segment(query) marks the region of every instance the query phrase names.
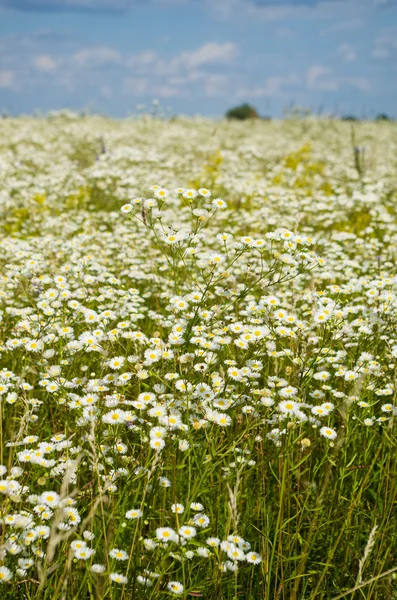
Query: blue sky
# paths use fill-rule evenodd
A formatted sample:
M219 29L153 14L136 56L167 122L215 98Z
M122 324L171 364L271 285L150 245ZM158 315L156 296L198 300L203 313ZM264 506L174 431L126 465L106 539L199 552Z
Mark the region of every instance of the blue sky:
M397 0L0 0L0 108L14 114L63 108L84 109L120 117L135 112L138 105L150 105L154 98L174 113L221 116L228 107L248 100L262 115L281 116L284 108L294 103L312 110L369 116L384 112L397 117Z

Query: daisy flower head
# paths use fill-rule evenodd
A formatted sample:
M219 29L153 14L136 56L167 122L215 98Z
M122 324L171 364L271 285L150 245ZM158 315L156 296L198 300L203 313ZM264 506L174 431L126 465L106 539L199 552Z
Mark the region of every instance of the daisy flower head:
M46 491L41 494L41 495L39 500L41 504L45 504L51 508L56 507L58 506L60 499L59 495L55 492L51 491Z
M124 204L121 208L121 212L125 213L126 214L130 213L133 209L133 205L130 203L126 203L128 204Z
M161 476L159 479L159 485L164 488L167 488L172 486L171 482L167 477Z
M192 200L196 198L198 194L196 190L194 189L187 189L183 191L182 194L185 199Z
M227 207L227 203L223 200L220 198L215 198L212 202L212 206L217 209L224 209Z
M116 410L111 411L102 416L102 420L104 423L111 424L117 424L125 422L126 412L120 409L116 409Z
M141 509L131 509L126 512L125 517L128 519L137 519L142 517L143 514Z
M222 427L226 427L230 425L232 422L232 420L230 416L224 413L219 413L215 418L214 422L218 425Z
M350 370L346 370L344 374L344 379L347 381L354 381L358 378L358 374L354 371Z
M238 571L238 566L237 562L236 562L229 560L222 563L221 568L221 570L225 572L228 571L234 572Z
M334 429L325 426L320 429L320 434L327 438L328 439L332 440L336 438L337 437L337 433Z
M144 207L147 208L153 208L157 206L157 202L155 198L149 198L144 201Z
M233 543L228 540L223 540L220 545L222 551L227 552L234 546Z
M328 316L324 313L317 313L314 317L315 322L320 323L324 322L328 320Z
M241 241L244 245L251 246L254 244L254 239L249 236L245 236L241 238Z
M159 188L154 191L154 194L157 199L165 199L168 197L169 193L165 188Z
M93 564L91 567L91 572L96 574L100 574L104 573L106 569L105 565L101 564Z
M87 560L92 556L95 554L95 550L87 547L77 549L74 554L75 558L76 558L80 560Z
M137 583L138 583L147 587L152 587L153 585L153 581L148 577L146 577L139 575L137 577Z
M172 528L165 527L161 527L156 529L156 536L159 541L167 542L170 541L177 541L178 537L176 533Z
M220 264L224 262L225 261L225 257L222 254L218 253L212 253L208 256L208 260L210 264Z
M211 547L218 547L220 543L220 539L215 537L209 537L211 538L207 538L206 543Z
M9 569L5 566L0 566L0 583L4 583L10 581L12 578L12 573L10 569Z
M321 371L314 374L314 379L321 381L321 380L324 381L328 380L330 377L330 373L326 371Z
M210 522L210 520L208 516L203 513L198 513L200 514L195 515L193 519L194 524L199 527L204 528L208 526Z
M220 233L216 236L218 240L225 243L226 242L232 239L232 234L225 232L221 233Z
M232 545L232 547L228 550L227 554L230 559L234 561L241 561L245 560L245 556L243 551L239 548L234 545Z
M255 564L259 564L261 561L262 560L260 555L256 552L250 552L246 554L245 558L248 563Z
M109 361L109 365L111 369L117 370L121 368L124 364L125 360L124 357L118 356L120 357L115 357Z
M110 579L111 581L116 583L125 584L128 582L128 578L124 575L116 572L110 574Z
M329 412L322 406L313 406L311 410L312 414L321 417L328 416Z
M184 589L183 585L179 582L175 581L170 581L167 585L168 590L171 592L176 595L180 595L183 593Z
M281 402L280 402L278 406L278 410L282 413L287 415L294 414L298 408L298 404L295 401L291 400L285 400Z
M160 451L165 447L165 441L162 439L155 438L151 438L150 443L150 447L159 452Z
M87 543L83 540L73 540L75 541L70 544L70 546L74 553L75 552L78 550L80 550L83 548L87 548Z
M128 553L125 551L117 548L113 548L109 553L109 556L112 558L123 561L128 559Z
M295 397L298 389L292 386L285 386L287 387L283 387L279 392L279 395L282 397L286 398Z
M230 541L234 543L235 544L239 544L244 541L243 538L238 535L234 534L227 536L227 541Z
M179 532L178 532L180 536L186 539L189 539L195 537L197 532L195 527L187 526L182 526L179 530Z

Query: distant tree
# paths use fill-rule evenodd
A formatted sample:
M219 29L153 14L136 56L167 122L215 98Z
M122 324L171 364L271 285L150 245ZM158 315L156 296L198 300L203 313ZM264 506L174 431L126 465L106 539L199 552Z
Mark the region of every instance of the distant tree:
M349 121L353 122L355 121L359 121L359 118L353 115L344 115L343 117L342 115L342 120L345 121Z
M247 103L234 107L228 110L225 115L227 119L233 119L242 120L251 119L255 119L259 118L258 111L257 113L256 109Z
M377 115L375 119L377 121L391 121L392 119L385 113L381 113Z

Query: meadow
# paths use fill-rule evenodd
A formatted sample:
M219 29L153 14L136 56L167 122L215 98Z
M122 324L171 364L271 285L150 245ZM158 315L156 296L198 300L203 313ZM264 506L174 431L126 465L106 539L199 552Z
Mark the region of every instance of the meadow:
M170 598L214 600L392 600L397 598L397 453L396 418L397 302L397 125L393 123L351 123L319 118L292 118L281 121L216 122L202 118L164 120L146 116L119 121L64 112L41 117L0 118L0 597L5 600L160 600Z

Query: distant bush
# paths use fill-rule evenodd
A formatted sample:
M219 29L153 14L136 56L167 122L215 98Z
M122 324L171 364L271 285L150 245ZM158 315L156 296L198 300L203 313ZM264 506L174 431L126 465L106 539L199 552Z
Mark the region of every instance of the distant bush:
M342 120L345 121L349 121L353 122L361 120L359 118L353 115L344 115L343 117L342 115Z
M390 121L392 120L390 116L385 113L381 113L377 115L375 119L377 121Z
M259 118L258 111L257 113L256 109L247 103L234 107L228 110L225 115L227 119L233 119L242 120L251 119L255 119Z

